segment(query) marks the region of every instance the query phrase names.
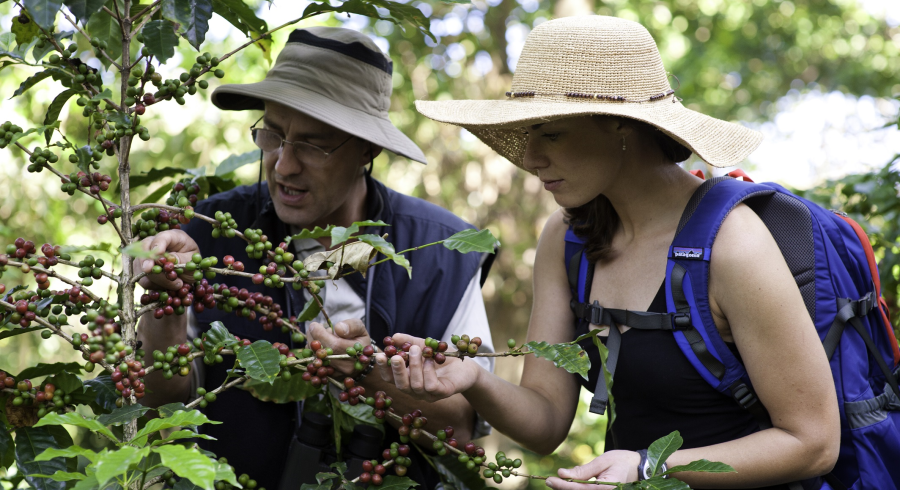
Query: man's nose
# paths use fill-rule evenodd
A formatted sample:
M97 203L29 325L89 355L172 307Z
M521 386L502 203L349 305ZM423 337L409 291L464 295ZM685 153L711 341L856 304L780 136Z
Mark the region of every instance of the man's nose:
M296 158L293 147L293 146L287 143L279 150L275 164L275 171L280 175L292 175L301 173L303 169L303 164Z

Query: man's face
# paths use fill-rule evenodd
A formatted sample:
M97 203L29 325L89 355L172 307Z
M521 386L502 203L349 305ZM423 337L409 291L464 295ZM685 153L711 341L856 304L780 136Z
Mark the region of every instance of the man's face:
M294 145L285 143L282 149L265 153L263 157L269 189L278 217L287 224L308 228L330 224L341 224L344 219L357 219L348 208L355 201L350 194L360 192L359 184L364 172L365 165L369 162L371 145L365 141L297 111L273 102L265 102L264 127L290 142L304 142L318 147L329 153L324 162L300 161L295 154Z

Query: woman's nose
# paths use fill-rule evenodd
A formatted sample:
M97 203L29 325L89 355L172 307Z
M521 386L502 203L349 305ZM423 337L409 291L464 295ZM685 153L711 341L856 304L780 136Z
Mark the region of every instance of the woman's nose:
M523 168L530 171L534 171L547 166L548 162L544 153L541 148L540 142L533 137L529 135L526 140L526 146L523 161Z

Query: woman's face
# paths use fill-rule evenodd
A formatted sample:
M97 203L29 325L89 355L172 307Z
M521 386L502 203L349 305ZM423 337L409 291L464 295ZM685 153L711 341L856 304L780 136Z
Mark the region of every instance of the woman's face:
M526 128L527 144L523 165L525 169L536 173L544 184L544 188L552 193L557 203L564 207L578 207L590 201L598 195L605 192L618 175L624 161L622 146L623 131L618 120L611 118L585 116L554 121Z

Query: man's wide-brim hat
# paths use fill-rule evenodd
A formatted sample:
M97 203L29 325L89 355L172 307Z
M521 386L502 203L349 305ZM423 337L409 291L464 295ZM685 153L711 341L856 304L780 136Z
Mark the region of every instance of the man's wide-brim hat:
M424 115L434 120L464 127L514 164L522 166L527 137L521 128L562 118L597 114L626 117L648 123L687 147L712 166L723 167L738 164L757 148L763 139L760 133L736 124L710 117L684 107L671 87L656 45L648 31L638 23L624 19L602 16L576 16L547 21L535 27L528 37L516 67L511 89L503 100L416 101L416 107Z
M232 110L264 109L264 102L275 102L293 109L397 154L422 163L428 163L421 149L392 124L388 116L392 86L392 62L368 36L349 29L326 27L312 27L294 31L263 81L255 83L222 85L212 93L212 102L221 109Z

